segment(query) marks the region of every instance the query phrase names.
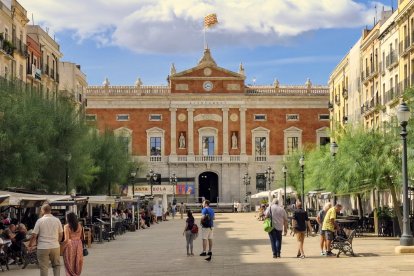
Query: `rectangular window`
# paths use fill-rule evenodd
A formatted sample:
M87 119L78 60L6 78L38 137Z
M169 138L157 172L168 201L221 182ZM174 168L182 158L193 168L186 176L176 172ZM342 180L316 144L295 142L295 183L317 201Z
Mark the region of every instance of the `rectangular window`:
M214 155L214 137L212 136L206 136L202 138L202 151L203 156L207 156Z
M320 137L320 141L318 142L320 142L320 146L322 146L330 144L330 137Z
M162 121L162 115L160 114L150 114L149 119L151 121Z
M256 176L256 189L258 192L262 191L266 191L266 182L265 175L262 173L257 173Z
M265 114L255 114L254 116L254 120L257 121L266 121L267 117Z
M129 137L121 137L123 136L117 138L121 141L123 149L123 150L125 154L129 154Z
M299 143L298 145L299 138L297 137L288 137L287 140L287 154L290 154L297 150L298 150Z
M255 140L255 155L258 156L265 156L267 155L266 146L266 137L256 137Z
M322 121L329 120L330 119L330 115L328 114L319 114L319 120Z
M286 120L289 121L299 121L299 115L297 114L287 114L286 116Z
M129 121L129 114L117 114L116 117L117 121Z
M97 117L97 115L95 114L86 114L85 119L87 121L96 121Z
M161 156L161 137L151 137L150 140L150 155L153 156Z

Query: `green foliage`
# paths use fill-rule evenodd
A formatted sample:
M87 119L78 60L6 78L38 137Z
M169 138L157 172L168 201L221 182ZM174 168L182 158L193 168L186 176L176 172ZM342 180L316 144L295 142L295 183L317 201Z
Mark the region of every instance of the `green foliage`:
M46 99L38 91L29 89L17 82L13 83L0 79L0 188L13 187L21 187L36 190L44 190L48 192L64 192L66 188L66 165L69 169L69 191L74 188L78 192L91 194L106 193L107 183L121 183L126 181L129 168L136 165L130 163L129 157L124 151L122 143L114 136L113 132L108 131L102 136L94 135L92 129L84 122L82 113L65 98L58 98ZM64 157L70 154L71 158L69 162Z

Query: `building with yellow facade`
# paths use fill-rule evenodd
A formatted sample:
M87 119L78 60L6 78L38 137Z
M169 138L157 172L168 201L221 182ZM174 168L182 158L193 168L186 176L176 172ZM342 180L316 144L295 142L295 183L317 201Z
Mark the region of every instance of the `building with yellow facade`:
M332 121L331 126L334 131L348 123L355 125L361 125L368 129L379 128L395 115L395 108L398 104L405 90L414 84L414 0L399 1L399 7L394 11L382 11L381 16L374 26L370 29L365 28L362 32L362 36L331 73L329 81L330 93L330 108Z

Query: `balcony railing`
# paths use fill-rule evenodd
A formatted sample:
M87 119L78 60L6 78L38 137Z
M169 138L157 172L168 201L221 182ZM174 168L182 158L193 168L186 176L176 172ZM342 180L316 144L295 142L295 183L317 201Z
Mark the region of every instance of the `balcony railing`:
M205 156L201 155L171 155L173 156L169 156L168 161L171 163L246 163L249 161L248 160L247 156L235 155L209 155Z
M8 55L11 56L13 56L14 48L13 44L9 41L8 40L0 39L0 49Z
M391 70L393 66L397 65L398 63L398 53L394 50L392 50L386 57L386 65L387 69Z
M150 162L162 162L162 156L150 156L149 159Z
M342 91L342 95L344 99L348 99L348 90L345 88L343 88Z
M340 96L341 95L337 94L335 96L335 103L338 105L340 105Z
M258 162L266 162L267 160L267 156L255 156L255 161Z
M22 40L16 38L15 40L14 38L14 43L13 43L17 53L25 57L28 55L27 46Z

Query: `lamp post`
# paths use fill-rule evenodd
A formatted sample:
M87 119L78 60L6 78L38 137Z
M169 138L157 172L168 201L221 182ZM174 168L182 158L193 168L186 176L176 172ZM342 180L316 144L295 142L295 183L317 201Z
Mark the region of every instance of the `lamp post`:
M305 162L303 154L299 160L299 164L301 168L301 176L302 192L302 200L301 198L303 208L305 208L305 204L304 187L304 168Z
M247 203L247 199L248 195L247 186L250 185L251 177L252 176L249 176L247 172L246 172L243 177L243 182L245 186L245 203Z
M336 142L332 142L330 146L330 152L333 157L335 157L335 156L338 151L338 146Z
M132 194L134 198L135 192L135 179L138 173L139 169L140 168L136 168L136 170L131 172L131 178L132 190Z
M284 204L285 208L287 206L286 202L287 196L286 192L287 188L287 174L288 170L286 165L285 164L282 168L282 171L284 175Z
M173 203L175 199L175 187L177 184L177 178L175 173L173 172L169 179L170 183L173 187Z
M274 171L269 165L267 169L264 173L266 181L267 189L268 190L272 189L271 188L271 183L273 182L274 178Z
M405 246L410 246L414 245L414 239L410 228L409 213L408 183L407 158L407 143L406 139L407 133L406 127L411 116L409 108L405 102L403 102L398 106L397 114L398 120L402 128L401 135L403 145L402 164L403 198L403 229L402 235L400 239L400 245Z
M65 194L68 195L69 193L69 163L72 157L70 153L68 153L64 155L65 167Z
M151 169L147 175L146 176L148 183L149 181L151 192L151 196L153 196L153 191L152 191L153 189L152 188L155 181L157 181L158 175L157 173L156 173Z

